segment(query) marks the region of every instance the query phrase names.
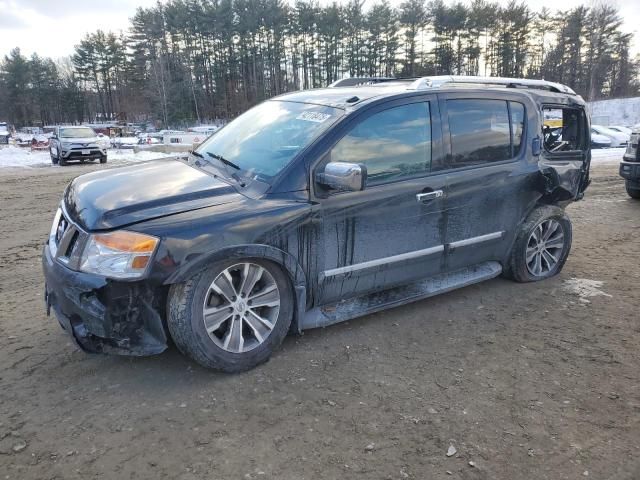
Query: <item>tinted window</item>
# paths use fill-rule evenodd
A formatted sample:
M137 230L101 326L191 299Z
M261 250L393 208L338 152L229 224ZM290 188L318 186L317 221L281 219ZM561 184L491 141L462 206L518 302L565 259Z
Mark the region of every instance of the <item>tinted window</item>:
M507 101L491 100L480 100L461 99L459 100L447 100L447 108L451 141L452 156L448 164L454 168L506 160L511 159L511 138L507 105Z
M331 162L363 163L367 166L368 184L382 183L429 172L431 161L431 131L429 103L415 103L396 107L375 114L360 123L341 139L331 152Z
M522 104L514 102L509 102L511 117L513 140L513 146L512 157L516 156L520 150L523 141L524 123L525 110Z

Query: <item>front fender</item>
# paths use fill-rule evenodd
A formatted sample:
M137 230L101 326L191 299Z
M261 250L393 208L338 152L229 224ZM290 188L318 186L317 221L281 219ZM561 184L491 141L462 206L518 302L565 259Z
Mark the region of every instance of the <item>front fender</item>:
M306 310L306 298L307 280L303 270L296 258L290 254L272 246L260 244L245 244L221 249L199 257L194 261L182 265L165 280L164 285L170 285L183 282L205 269L211 264L222 260L256 258L269 260L281 266L288 275L292 283L296 304L294 310L295 314L291 329L300 332L298 319L300 319Z

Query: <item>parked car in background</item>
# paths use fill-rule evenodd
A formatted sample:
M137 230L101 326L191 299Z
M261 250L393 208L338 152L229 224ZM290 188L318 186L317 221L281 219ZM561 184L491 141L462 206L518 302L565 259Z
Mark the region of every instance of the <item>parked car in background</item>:
M102 133L98 133L97 136L97 141L96 143L105 150L111 148L111 138L108 136Z
M142 133L137 136L137 146L140 147L158 145L163 144L162 134L156 133Z
M110 140L113 148L118 149L132 149L139 144L139 138L134 136L135 137L116 137Z
M591 132L591 148L609 148L612 144L612 139L604 135L599 134L596 130L592 129Z
M67 187L55 215L43 257L46 306L81 347L87 351L131 355L148 355L165 351L170 337L181 351L204 366L235 373L265 362L289 332L326 326L503 275L520 283L546 280L561 271L572 246L572 225L564 207L582 198L589 183L590 131L585 102L567 86L539 80L445 76L391 81L370 85L325 88L286 94L253 107L207 139L188 158L157 161L79 176ZM543 135L542 113L562 117L562 131L557 135Z
M623 126L607 126L607 128L630 136L632 132L632 128L627 127Z
M636 125L633 129L629 142L621 163L619 171L620 175L625 179L625 184L626 190L629 196L635 199L640 199L640 150L639 146L640 136L640 125Z
M26 148L30 147L35 136L31 133L17 132L13 137L15 145L19 147Z
M0 122L0 144L5 144L5 145L9 143L10 134L7 123L4 122Z
M51 137L49 147L52 164L66 165L70 161L78 161L83 162L89 160L98 160L102 163L107 163L107 149L102 145L96 133L92 128L84 126L60 126L55 128Z
M220 127L215 125L205 125L201 126L198 126L189 128L188 131L194 133L203 134L205 138L219 130Z
M599 125L592 125L591 127L592 131L600 135L603 135L611 139L611 147L617 147L626 146L629 141L630 135L625 133L610 129L610 128Z

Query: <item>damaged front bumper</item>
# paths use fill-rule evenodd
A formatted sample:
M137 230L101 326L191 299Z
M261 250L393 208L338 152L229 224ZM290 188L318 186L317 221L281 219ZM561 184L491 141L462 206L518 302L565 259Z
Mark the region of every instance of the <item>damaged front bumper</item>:
M82 350L93 353L103 353L134 356L143 356L161 353L167 348L167 337L161 314L164 303L161 292L139 282L118 282L96 275L73 271L53 259L50 254L49 247L45 246L42 258L45 281L45 301L48 315L53 310L60 324L72 337Z

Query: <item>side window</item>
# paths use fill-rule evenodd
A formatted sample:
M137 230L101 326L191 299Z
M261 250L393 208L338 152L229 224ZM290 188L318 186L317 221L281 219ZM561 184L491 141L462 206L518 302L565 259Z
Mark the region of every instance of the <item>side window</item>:
M507 101L494 100L456 99L446 101L451 143L451 157L448 163L449 168L457 168L507 160L512 158L511 147L511 137Z
M552 153L558 153L570 151L579 151L587 148L586 141L586 118L584 110L577 108L573 108L543 107L543 129L544 147L547 152Z
M511 118L512 140L512 157L515 157L519 152L523 141L523 137L525 122L525 110L523 104L515 102L509 102L509 106Z
M374 114L357 125L335 145L331 152L330 162L362 163L366 165L368 178L367 185L374 185L388 182L429 172L431 163L431 127L429 102L422 102L395 107Z

